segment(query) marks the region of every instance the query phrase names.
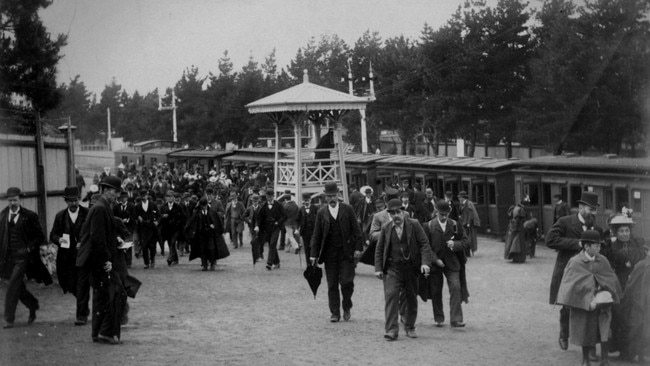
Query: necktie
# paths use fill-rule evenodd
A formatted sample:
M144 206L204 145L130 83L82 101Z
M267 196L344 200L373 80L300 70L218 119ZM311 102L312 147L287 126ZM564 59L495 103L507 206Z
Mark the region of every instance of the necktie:
M10 213L10 222L14 224L15 224L15 219L17 215L17 213Z

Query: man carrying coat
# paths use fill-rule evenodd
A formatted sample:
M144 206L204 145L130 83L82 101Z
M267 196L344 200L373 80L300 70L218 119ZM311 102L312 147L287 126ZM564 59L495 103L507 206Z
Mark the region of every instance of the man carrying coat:
M461 302L467 302L469 297L467 289L465 270L466 258L465 253L469 246L468 238L462 227L455 221L449 218L452 208L447 200L439 200L436 205L436 217L424 225L424 229L432 249L434 268L428 282L428 287L420 289L421 293L431 292L428 297L432 299L434 318L437 327L442 327L445 319L442 300L443 276L447 279L450 301L450 322L452 327L464 327L463 316Z
M340 202L338 198L339 190L335 182L329 182L324 185L327 204L318 211L311 243L311 255L310 260L313 265L325 263L325 269L328 286L328 298L331 315L330 322L339 322L341 316L340 309L342 304L343 312L343 318L346 322L350 319L352 303L351 298L354 290L355 258L360 256L363 246L361 231L356 219L354 209L348 204Z
M557 296L558 292L565 268L570 259L581 251L580 239L583 232L587 230L597 230L602 237L602 228L595 226L595 215L599 206L597 194L592 192L582 192L581 198L578 202L579 210L578 214L561 217L552 227L549 231L546 237L546 246L557 251L557 256L551 282L549 303L554 306L557 302ZM562 350L566 350L568 345L570 309L564 305L560 311L560 331L558 343Z
M414 325L417 317L417 291L419 271L428 276L430 269L429 265L433 259L431 249L425 233L418 221L409 217L403 210L403 203L398 199L393 199L388 202L388 208L392 221L383 225L375 253L375 274L379 279L383 279L385 299L385 333L384 338L389 341L397 340L399 328L398 318L400 303L400 297L404 297L404 324L407 337L417 338Z
M90 293L90 280L88 272L79 270L76 266L77 246L80 241L82 227L88 214L88 209L79 205L80 193L76 185L64 188L64 199L68 207L57 213L50 234L50 241L58 247L56 262L59 284L64 292L69 292L76 296L76 318L75 325L86 325L90 311L89 307Z
M39 302L27 289L24 282L24 278L30 267L39 264L44 268L40 258L39 251L40 245L44 243L45 239L38 217L36 213L21 206L20 201L22 194L19 188L11 187L6 191L6 198L8 202L8 206L0 212L0 276L8 281L6 290L4 307L5 329L14 327L15 313L18 302L22 302L29 310L28 324L32 324L36 317L36 312L39 308Z
M115 202L121 189L121 180L115 176L108 176L99 184L101 195L89 210L87 218L82 228L77 257L76 265L90 272L93 291L92 322L92 337L94 342L110 344L120 344L120 330L121 312L124 306L119 299L126 301L120 279L115 267L116 263L122 261L118 248L116 220L111 207Z

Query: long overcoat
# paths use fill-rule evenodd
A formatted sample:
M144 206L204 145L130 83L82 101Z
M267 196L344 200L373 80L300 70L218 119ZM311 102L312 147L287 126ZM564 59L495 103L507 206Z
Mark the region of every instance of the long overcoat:
M197 209L189 221L185 229L185 236L189 241L191 246L189 260L201 257L201 247L200 236L197 234L201 226L202 214L200 209ZM224 229L217 212L213 210L207 210L209 221L215 226L211 234L213 237L215 246L216 256L215 260L226 258L230 255L228 248L223 237Z
M339 201L339 208L337 220L340 224L341 231L341 235L344 241L343 246L343 254L345 259L353 260L355 251L363 251L363 243L361 231L356 219L354 209L349 205ZM316 258L319 264L324 262L324 254L329 244L330 213L327 204L317 212L315 227L311 241L311 253L310 257Z
M404 218L403 229L403 235L406 235L406 239L413 265L416 272L419 272L420 265L425 265L430 266L434 259L432 251L427 237L422 227L416 219ZM386 273L388 269L388 259L391 252L391 234L394 224L391 222L385 224L382 228L375 252L375 272L381 272Z
M553 305L556 304L558 290L561 282L565 267L571 258L580 252L581 248L579 241L583 231L583 225L576 214L560 218L552 227L547 234L546 239L546 246L557 251L557 255L552 277L551 282L549 303ZM598 231L602 236L602 229L596 226L586 229L592 229Z
M57 275L59 283L64 293L69 292L76 295L76 286L77 282L76 269L77 246L80 241L81 235L81 229L85 221L88 214L88 209L79 205L77 219L74 224L69 216L67 208L57 213L55 217L52 229L50 233L50 241L58 247L56 262L57 268ZM70 236L69 248L62 248L59 242L64 233Z

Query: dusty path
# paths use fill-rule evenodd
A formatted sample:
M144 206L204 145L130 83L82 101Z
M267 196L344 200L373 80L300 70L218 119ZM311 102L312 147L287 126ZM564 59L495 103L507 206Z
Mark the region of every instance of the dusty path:
M41 306L36 322L30 327L25 324L29 312L19 303L15 329L0 331L0 365L109 365L347 365L444 364L467 365L577 365L580 361L580 350L574 346L562 352L557 345L558 308L547 304L549 284L555 253L545 248L538 248L539 257L522 265L511 264L501 259L503 244L492 239L481 238L477 257L471 258L468 267L470 302L463 307L467 327L462 329L434 328L431 303L419 302L418 339L407 339L401 331L398 342L388 343L383 340L383 289L381 281L375 278L371 266L358 266L351 322L329 323L326 288L323 284L315 301L302 277L300 256L281 252L282 269L268 272L263 265L251 266L250 245L231 251L232 255L218 264L217 272L201 272L198 260L189 263L184 256L179 266L168 267L159 255L156 269L144 271L140 262L130 271L145 284L135 300L131 299L130 323L122 331L123 344L118 346L94 344L90 338L90 326L77 327L73 325L75 307L73 296L63 294L58 286L42 287L31 282L28 286L40 300ZM3 283L0 301L5 301Z

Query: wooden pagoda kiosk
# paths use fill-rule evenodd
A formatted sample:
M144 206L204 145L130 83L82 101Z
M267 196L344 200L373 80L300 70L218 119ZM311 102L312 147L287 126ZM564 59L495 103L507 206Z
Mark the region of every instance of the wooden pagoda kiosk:
M325 183L336 182L342 192L344 201L348 202L348 192L345 171L344 150L341 134L341 119L347 113L355 110L364 111L369 100L310 83L308 79L307 70L305 70L302 83L246 105L248 112L254 114L263 113L269 117L275 127L274 189L277 194L289 190L295 194L296 200L300 200L303 192L315 194L323 192ZM280 126L292 126L294 133L294 149L280 156L281 141L279 132ZM311 131L313 148L303 147L303 131ZM316 148L322 124L333 128L324 136L320 148ZM331 143L327 143L326 139L332 139Z

